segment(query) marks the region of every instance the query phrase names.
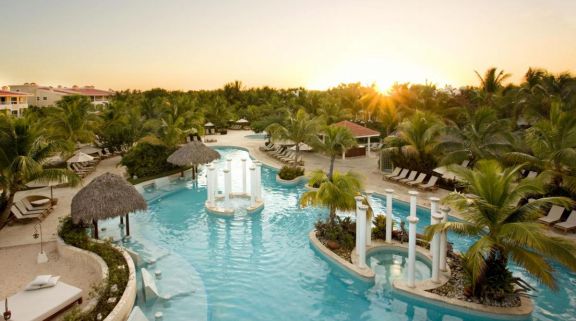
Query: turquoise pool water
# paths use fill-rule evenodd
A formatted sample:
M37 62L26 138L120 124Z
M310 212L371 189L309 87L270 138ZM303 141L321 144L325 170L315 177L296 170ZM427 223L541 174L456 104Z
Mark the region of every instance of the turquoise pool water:
M298 209L297 202L303 187L283 187L275 183L275 170L263 166L262 173L265 207L260 213L250 214L239 212L233 217L219 217L206 213L203 206L206 196L204 176L202 172L197 183L181 182L163 191L145 193L150 208L147 214L131 215L132 240L126 246L140 253L146 262L155 262L147 267L150 271L161 271L162 277L157 283L161 295L167 298L145 303L139 293L137 302L150 319L154 320L154 312L163 312L165 321L190 320L379 320L431 320L435 321L474 320L488 320L398 295L391 290L388 281L391 275L400 275L402 271L388 272L376 267L377 279L374 285L358 280L323 258L309 246L308 234L317 219L326 217L326 210L310 208ZM559 267L558 279L561 289L557 294L540 287L535 302L537 306L531 320L573 320L576 313L576 276ZM247 152L237 149L218 149L225 160L228 155L233 158L233 191L240 191L240 158L247 156ZM449 240L458 250L465 250L473 240L450 235ZM395 219L403 219L408 215L409 207L406 203L394 202ZM417 214L421 218L417 230L422 231L429 222L429 210L420 207ZM377 212L384 212L386 203L384 198L377 196L372 199ZM379 264L389 259L385 255L373 254L367 262ZM395 266L401 268L402 262L397 253ZM426 266L420 266L421 277L426 277ZM218 186L223 187L223 176ZM109 225L118 224L110 220Z

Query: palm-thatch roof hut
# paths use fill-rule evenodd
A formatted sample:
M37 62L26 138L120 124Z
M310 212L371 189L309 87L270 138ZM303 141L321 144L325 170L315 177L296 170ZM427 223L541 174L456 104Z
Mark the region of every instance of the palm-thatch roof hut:
M193 166L193 178L195 178L197 170L197 166L201 164L206 164L211 162L221 157L219 153L211 148L206 146L201 142L197 141L193 141L188 143L177 150L168 157L167 162L168 162L177 166Z
M137 190L129 183L120 176L109 173L105 173L95 179L77 193L72 200L71 207L71 215L74 223L94 224L95 232L93 237L98 238L98 220L126 216L126 232L129 236L129 219L128 214L137 211L143 211L147 209L147 203Z

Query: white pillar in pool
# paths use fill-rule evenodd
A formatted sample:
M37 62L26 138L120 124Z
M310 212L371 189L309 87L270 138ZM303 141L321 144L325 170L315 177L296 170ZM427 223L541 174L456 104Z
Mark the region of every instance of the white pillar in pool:
M250 194L251 198L251 206L255 206L256 202L256 195L255 191L256 179L256 170L255 172L256 167L253 165L248 169L250 170L251 188Z
M372 244L371 238L372 234L372 222L368 215L368 210L366 213L366 245L369 246ZM372 191L366 191L366 199L368 203L368 207L372 209L372 204L371 197L373 193ZM372 214L375 215L374 211Z
M441 271L447 271L447 262L446 258L447 256L447 234L446 232L442 232L441 234L440 232L440 244L439 267ZM450 209L449 207L442 207L441 210L442 218L441 222L443 222L443 223L448 221L448 216Z
M414 191L409 191L410 197L410 216L408 217L409 225L409 233L408 256L408 279L407 284L410 288L415 286L415 272L416 250L416 225L419 219L416 214L416 205L418 192Z
M214 171L212 177L212 191L214 200L216 201L216 198L218 195L219 190L218 185L218 172L215 165L213 165L214 169Z
M256 170L255 168L256 174L256 196L258 201L261 201L262 199L261 172L261 168L262 164L260 162L256 162Z
M357 195L356 200L356 251L358 258L357 265L361 268L365 268L366 266L366 211L368 207L362 203L362 197Z
M225 183L224 186L224 195L226 204L228 205L230 199L231 185L231 171L227 168L223 170L224 174Z
M392 189L387 189L385 190L387 198L386 224L386 242L391 244L392 240L392 231L393 213L392 215L393 207L393 199L392 194L393 196L394 190Z
M247 159L246 158L242 158L241 162L242 166L242 193L245 194L247 193L247 172L246 163Z
M232 159L231 157L227 157L226 161L227 163L226 167L230 172L232 168L231 167Z
M438 203L440 199L437 197L430 197L429 199L431 203L430 206L431 213L430 214L431 224L435 224L433 218L434 214L438 212Z
M207 167L207 175L206 179L207 189L207 197L208 203L210 206L214 206L214 189L213 185L214 167L211 163Z
M432 257L432 282L436 283L440 282L439 276L440 262L440 233L434 233L430 246ZM432 224L437 224L441 222L443 217L442 213L436 212L432 214Z

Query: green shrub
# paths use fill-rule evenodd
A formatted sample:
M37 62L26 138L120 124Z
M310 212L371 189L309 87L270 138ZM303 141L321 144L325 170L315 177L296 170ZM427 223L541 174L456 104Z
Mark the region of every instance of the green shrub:
M166 161L169 156L175 151L175 148L171 148L164 145L158 145L147 143L139 143L138 145L128 151L122 159L121 164L127 167L128 174L132 177L135 175L138 177L144 177L153 176L171 170L177 169L178 167L171 164Z
M343 219L337 217L335 221L328 221L320 220L315 223L315 228L317 235L317 237L326 241L332 241L337 243L342 249L351 251L355 245L355 237L356 223L351 220L351 218L347 217Z
M95 242L88 238L85 228L79 225L73 224L71 218L67 217L61 221L59 232L60 237L68 244L94 253L101 257L108 267L109 274L107 279L100 284L95 285L91 294L99 298L93 309L84 312L74 309L64 317L64 321L96 321L99 314L104 318L112 311L115 305L107 302L109 298L114 297L119 301L125 289L128 282L129 274L128 267L123 255L109 242ZM116 285L117 289L114 293L112 290L112 285Z
M373 238L375 238L385 240L386 236L386 215L379 215L374 217L373 222L374 226L372 229L372 234ZM394 221L392 221L392 229L394 229Z
M278 171L278 175L281 179L286 180L292 180L296 178L304 175L304 168L295 166L283 166L279 172Z

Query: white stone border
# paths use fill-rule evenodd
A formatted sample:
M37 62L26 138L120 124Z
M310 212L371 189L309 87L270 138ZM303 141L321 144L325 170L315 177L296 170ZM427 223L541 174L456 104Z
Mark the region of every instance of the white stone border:
M297 177L292 180L285 180L281 178L280 178L278 174L276 174L276 182L281 185L286 186L294 186L298 185L303 182L307 181L307 178L303 175Z

